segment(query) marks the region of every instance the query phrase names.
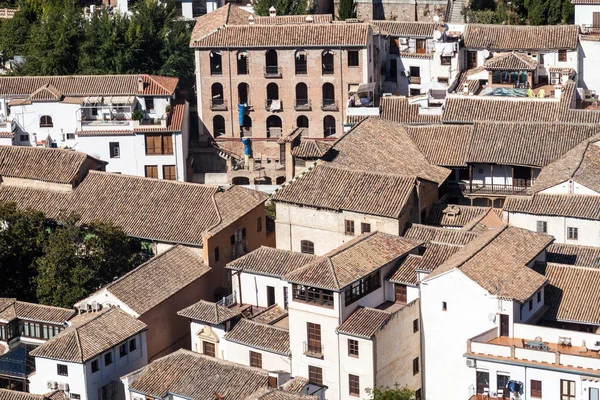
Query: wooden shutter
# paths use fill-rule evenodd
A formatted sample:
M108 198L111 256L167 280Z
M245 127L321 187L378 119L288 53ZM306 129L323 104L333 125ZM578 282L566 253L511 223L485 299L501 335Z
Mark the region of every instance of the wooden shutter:
M162 135L163 149L163 154L173 154L173 144L172 135L164 135L163 137Z
M145 176L149 178L153 178L157 179L158 177L158 167L156 166L145 166Z
M593 12L593 27L596 28L600 28L600 12Z
M176 180L176 169L174 165L166 165L164 166L163 167L163 179L168 180Z

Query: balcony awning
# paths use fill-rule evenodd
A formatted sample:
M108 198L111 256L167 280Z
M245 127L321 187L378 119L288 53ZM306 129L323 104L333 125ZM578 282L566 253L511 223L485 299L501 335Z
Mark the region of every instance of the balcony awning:
M135 101L133 96L113 96L109 98L105 98L105 102L108 104L131 104Z
M103 99L103 97L101 96L90 96L84 98L84 104L91 104L102 103Z
M348 93L352 95L353 94L355 94L358 90L360 86L359 84L350 84L349 87Z
M357 92L359 95L362 94L367 94L371 93L375 91L376 85L374 82L370 82L372 83L362 84L358 87Z

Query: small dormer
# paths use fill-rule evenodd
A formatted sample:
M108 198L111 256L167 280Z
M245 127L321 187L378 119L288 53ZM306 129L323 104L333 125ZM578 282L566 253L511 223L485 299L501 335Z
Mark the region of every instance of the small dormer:
M276 9L274 6L271 6L269 9L269 16L271 17L275 17L277 16Z
M454 205L450 205L447 207L442 211L444 215L448 218L454 218L458 215L460 214L460 209L458 206Z

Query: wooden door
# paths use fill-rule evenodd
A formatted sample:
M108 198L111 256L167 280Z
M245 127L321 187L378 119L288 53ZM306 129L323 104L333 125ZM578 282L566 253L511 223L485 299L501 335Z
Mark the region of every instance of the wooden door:
M269 307L275 304L275 288L270 286L267 286L267 306Z
M467 69L472 69L477 67L477 51L468 51L467 54Z
M307 323L307 338L308 350L312 352L321 352L321 325L312 323Z
M408 303L407 302L407 286L405 285L399 284L395 284L395 298L396 302L404 304Z
M600 28L600 12L593 12L593 28Z
M560 380L561 394L560 400L574 400L575 398L575 381L564 380Z
M505 314L501 314L500 317L500 336L509 336L509 316Z

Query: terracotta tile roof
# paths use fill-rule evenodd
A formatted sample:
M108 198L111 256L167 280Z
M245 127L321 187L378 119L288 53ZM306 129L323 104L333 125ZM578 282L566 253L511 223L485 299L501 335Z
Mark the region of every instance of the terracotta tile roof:
M191 46L194 41L201 40L201 39L223 27L227 24L234 25L243 25L248 24L248 18L252 15L248 12L229 3L221 7L218 8L214 11L201 16L197 19L191 35Z
M0 200L16 202L19 207L24 208L30 207L42 211L50 218L58 218L62 211L73 211L81 217L80 223L84 224L96 219L113 223L121 228L130 236L151 239L163 242L196 245L203 245L203 232L217 232L266 201L267 194L235 186L224 190L220 187L145 178L94 171L90 171L85 179L70 192L58 192L48 189L37 189L0 185ZM193 203L198 207L196 212L190 213L188 206Z
M309 382L307 378L302 377L298 376L293 378L286 382L283 386L283 390L288 392L297 393L301 392L304 388Z
M546 278L526 266L553 241L553 237L517 228L505 226L483 232L477 237L453 255L431 273L425 280L433 279L447 272L457 269L474 281L491 294L510 299L523 303L546 283Z
M432 37L437 25L431 22L418 22L396 21L373 21L372 24L378 27L382 32L382 34L386 34L391 36L412 37Z
M267 16L254 16L254 24L259 25L271 25L294 24L307 24L307 18L311 18L312 23L324 23L333 22L332 14L312 14L310 15L285 15L273 17Z
M503 221L503 213L501 209L490 208L486 214L479 220L475 219L470 223L464 226L463 229L479 233L488 229L500 227L507 224Z
M36 90L27 98L31 101L36 101L43 102L48 101L52 102L61 100L63 96L61 92L53 85L49 83L47 83Z
M339 211L349 211L392 218L399 218L415 190L416 179L386 174L362 172L330 167L324 164L319 164L307 173L284 186L272 198L277 202L294 204Z
M118 308L109 308L94 314L92 319L83 318L81 323L74 322L72 326L64 330L54 337L30 352L31 356L70 362L83 363L118 345L146 329L146 325Z
M472 123L475 121L497 121L501 122L505 121L524 122L551 122L556 121L557 112L559 105L559 101L555 99L545 99L515 98L492 96L466 96L455 94L446 96L445 106L441 120L445 123Z
M600 136L595 136L573 147L569 151L563 152L563 155L542 169L533 187L533 192L540 192L567 181L571 179L579 184L600 193Z
M156 256L105 287L111 293L139 315L145 313L169 298L210 271L210 267L205 264L202 254L196 250L178 245Z
M508 196L504 205L503 210L507 212L567 217L596 220L600 220L600 196L592 195L547 194L541 194L539 193L532 196Z
M389 277L390 282L399 283L416 286L418 282L417 276L417 272L431 272L441 265L449 258L463 247L459 245L445 244L432 242L428 244L422 256L411 254L403 261L395 272Z
M255 315L251 318L254 322L262 324L272 325L289 315L288 312L284 309L275 304L264 310Z
M483 122L476 123L470 144L467 159L467 163L492 163L497 164L542 167L555 160L583 141L600 132L600 128L596 125L580 125L560 123L533 123L517 122L505 123Z
M440 115L419 114L419 104L410 104L407 98L403 96L387 96L380 99L380 116L382 119L401 123L412 124L430 124L439 123L441 119Z
M290 282L309 286L338 291L352 283L398 259L420 244L421 242L375 231L368 234L364 234L355 238L303 267L296 270L286 275L284 279Z
M202 300L178 312L177 314L183 317L215 325L220 325L227 321L235 318L241 315L240 312L206 301Z
M243 400L249 395L268 385L268 371L257 368L249 367L182 349L152 362L145 367L133 373L138 376L130 385L131 390L138 393L157 398L164 398L170 395L186 398L190 400L204 400L213 399L216 393L230 400Z
M552 25L542 26L520 25L500 25L466 24L464 34L464 41L465 47L475 49L486 49L492 51L505 50L509 51L518 50L552 50L567 49L572 50L576 49L578 44L579 28L577 25Z
M296 157L303 158L320 158L324 156L327 151L331 148L331 144L326 143L321 141L306 139L301 139L300 144L292 149L292 155Z
M396 271L390 276L388 280L393 283L406 284L406 285L417 286L418 280L416 269L419 268L423 258L422 256L413 254L409 254L401 263Z
M597 289L600 284L600 269L549 263L547 264L537 264L535 270L546 277L550 281L545 290L545 304L549 305L549 310L544 314L544 318L566 322L571 322L600 325L600 293Z
M367 339L371 339L377 332L385 326L391 317L392 314L386 311L365 307L360 307L355 311L337 328L337 332L351 336L355 336Z
M600 5L600 0L571 0L571 3L575 5Z
M84 177L89 169L102 169L107 163L89 156L87 154L70 150L23 146L0 146L0 176L28 179L50 182L65 184L74 184Z
M94 130L92 131L77 131L75 132L78 137L93 137L114 136L135 136L136 132L133 130L112 130L100 131Z
M169 96L173 95L178 82L178 78L166 77L141 74L137 75L86 75L64 76L0 76L0 96L11 98L16 97L26 98L43 88L43 94L39 94L48 100L53 96L60 94L66 97L100 96L117 95ZM139 92L138 77L144 80L144 90Z
M225 334L225 340L250 347L286 356L290 355L290 339L288 330L270 325L260 323L246 319L241 319L234 327L233 329Z
M499 71L534 71L538 66L538 61L533 59L525 54L512 51L514 52L498 53L494 54L492 58L487 59L484 63L484 67L486 70Z
M346 115L346 119L345 123L349 125L354 125L368 118L362 115Z
M191 41L191 48L241 48L298 47L330 47L334 46L355 47L364 47L368 45L371 31L370 24L360 23L308 24L270 25L229 25L199 37L193 34ZM196 24L200 22L199 18Z
M473 131L473 126L467 125L424 125L420 126L407 126L404 128L413 141L424 155L430 163L441 166L454 167L466 166L466 160L470 142Z
M409 239L425 241L428 247L432 243L438 243L460 245L465 245L477 237L477 233L462 230L437 227L418 224L413 224L403 235Z
M187 104L185 98L176 98L172 105L171 111L168 122L167 126L167 130L174 131L178 132L182 130Z
M554 243L547 248L546 258L548 262L561 264L574 265L585 267L600 268L600 247L585 246L566 244Z
M451 227L458 228L462 228L467 225L471 224L474 220L478 221L485 216L490 209L490 207L469 206L437 204L432 207L427 223L430 225Z
M400 52L399 55L402 58L422 59L433 59L433 53L428 53L430 54L424 53L404 52Z
M5 389L0 389L0 400L66 400L70 398L63 392L59 390L47 393L42 395L25 392L9 390Z
M272 389L267 387L259 390L255 393L245 399L246 400L318 400L320 397L300 393L296 393L283 390L279 389Z
M439 184L443 183L450 173L448 169L431 164L412 140L403 126L397 123L377 118L369 118L358 124L336 141L325 160L331 159L330 164L333 166L376 173L386 173L414 177L431 181Z
M75 313L75 309L68 309L44 305L19 301L15 299L7 298L0 298L0 320L8 322L17 319L50 323L61 324L73 317Z
M238 271L242 271L248 273L278 277L282 277L288 273L314 260L317 256L278 249L270 247L263 246L227 264L226 268Z

